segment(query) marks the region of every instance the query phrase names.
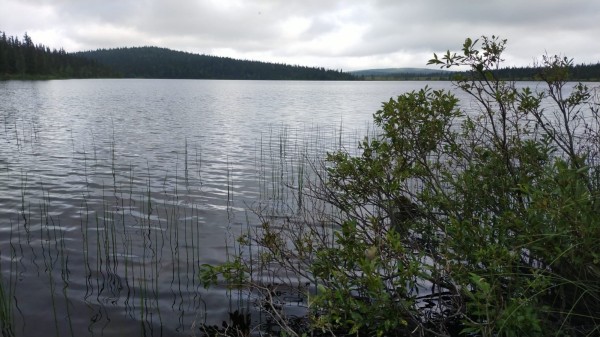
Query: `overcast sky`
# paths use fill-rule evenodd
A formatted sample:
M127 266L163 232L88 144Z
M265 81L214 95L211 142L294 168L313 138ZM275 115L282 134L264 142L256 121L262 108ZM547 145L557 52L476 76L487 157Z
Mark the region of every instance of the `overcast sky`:
M245 59L348 70L401 67L423 67L433 53L459 49L465 38L496 34L507 39L506 65L531 65L544 54L558 54L572 58L578 63L597 63L600 59L600 1L594 0L299 0L0 0L0 30L20 37L27 31L34 41L55 48L61 47L70 52L75 51L130 46L157 46L196 53Z

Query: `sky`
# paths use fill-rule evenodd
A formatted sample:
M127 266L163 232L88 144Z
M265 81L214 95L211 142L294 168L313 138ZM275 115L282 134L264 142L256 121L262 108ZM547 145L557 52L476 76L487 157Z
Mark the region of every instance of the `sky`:
M465 38L496 35L508 40L504 66L530 66L541 60L542 55L559 55L573 58L576 64L600 62L600 1L594 0L335 0L0 0L0 30L9 35L22 37L26 31L37 45L41 43L52 48L63 48L68 52L132 46L156 46L195 53L251 60L336 69L347 71L378 68L424 67L434 52L459 51Z

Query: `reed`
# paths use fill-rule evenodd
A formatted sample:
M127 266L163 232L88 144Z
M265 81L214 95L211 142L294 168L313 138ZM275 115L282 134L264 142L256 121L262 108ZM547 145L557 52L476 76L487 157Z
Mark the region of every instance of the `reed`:
M101 334L110 330L115 315L123 314L134 324L139 324L139 335L149 334L158 327L182 331L189 329L198 312L204 310L203 321L208 322L211 318L203 298L215 294L205 294L197 277L200 264L208 259L204 254L205 231L221 225L217 223L206 223L207 206L202 204L207 182L215 178L210 171L213 160L204 154L202 145L184 137L173 171L167 169L164 174L149 161L143 169L121 157L118 133L99 135L91 131L89 144L77 144L78 135L69 129L64 157L73 164L73 169L65 168L64 179L78 180L76 208L65 209L63 195L65 187L42 174L29 172L21 163L7 163L0 174L0 180L14 182L17 186L13 213L6 213L11 225L7 251L3 240L1 252L10 251L10 268L6 262L1 267L3 279L0 295L0 319L5 336L14 333L15 300L23 297L27 290L23 284L44 289L43 301L51 306L49 321L44 324L52 327L55 335ZM255 185L247 187L252 193L239 189L241 185L238 158L226 155L221 175L224 212L224 230L227 238L225 260L236 254L245 254L253 264L261 260L263 249L246 241L238 241L238 237L252 237L263 220L254 211L267 208L269 216L296 219L305 216L313 205L305 199L305 189L316 183L311 162L326 150L342 143L342 123L328 131L309 127L302 131L283 126L271 127L256 139L254 168L241 168L255 173ZM4 125L4 137L13 142L25 158L30 150L24 143L45 142L44 129L17 120ZM243 289L232 287L229 291L229 311L255 315L262 322L271 316L253 307L260 297ZM254 280L273 284L282 282L280 276L252 267ZM28 311L22 312L23 328L17 335L32 333L36 323L28 322ZM89 325L82 330L81 324L89 314Z
M11 291L10 286L6 289L4 278L0 272L0 329L2 336L6 337L10 337L14 336L14 324L13 309L12 305L13 297Z
M14 317L13 304L16 281L13 264L16 258L16 251L13 245L13 225L11 221L10 228L10 236L9 241L11 245L10 254L7 259L2 255L2 251L0 251L0 330L3 337L11 337L15 336L14 327ZM2 261L6 261L10 264L8 278L6 281L3 271L2 273Z

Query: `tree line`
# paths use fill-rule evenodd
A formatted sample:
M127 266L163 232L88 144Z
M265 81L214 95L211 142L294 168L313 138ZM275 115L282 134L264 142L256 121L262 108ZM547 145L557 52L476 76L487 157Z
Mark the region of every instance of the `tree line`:
M441 71L437 72L403 72L359 75L358 80L406 81L410 80L415 81L421 80L432 81L450 81L459 79L467 75L466 72L450 71ZM532 66L526 67L508 67L496 70L495 73L498 79L508 81L537 81L541 80L540 73L544 67ZM568 67L568 81L585 81L587 82L600 81L600 63L594 64L573 64Z
M600 63L594 64L571 64L568 68L568 80L575 81L600 81ZM523 80L540 80L539 73L540 75L540 67L511 67L498 70L497 73L498 77L503 80L512 80L516 81Z
M68 53L63 49L52 49L42 44L35 44L32 39L26 32L21 40L15 36L7 36L5 32L0 31L0 79L24 79L29 78L33 79L46 78L85 78L108 77L117 75L109 68L100 65L95 61L79 57Z
M453 80L465 75L465 72L441 71L433 73L417 72L372 74L360 76L338 70L326 69L322 67L312 67L245 60L206 55L202 55L156 47L133 47L106 49L73 53L67 53L63 48L53 49L42 44L35 44L26 32L22 38L7 36L5 32L0 31L0 79L30 78L34 79L45 78L98 78L103 77L150 78L275 80ZM498 79L516 81L539 80L540 67L509 67L497 70ZM570 65L568 79L575 81L600 81L600 63Z
M5 32L0 31L0 79L38 79L61 78L105 78L110 77L147 78L221 79L274 80L355 80L354 76L340 70L332 70L323 68L271 63L256 61L239 60L231 58L196 54L155 47L136 47L109 49L101 49L94 51L67 53L63 48L53 49L42 44L35 44L27 33L21 38L14 36L7 36Z
M210 79L276 80L355 80L354 76L339 70L302 66L233 59L228 57L222 57L176 51L165 48L145 46L147 47L132 47L109 49L102 49L76 53L75 55L80 56L94 60L119 72L124 78Z
M375 81L449 81L453 80L457 73L453 72L445 71L441 71L437 72L404 72L384 74L361 75L358 77L360 80Z

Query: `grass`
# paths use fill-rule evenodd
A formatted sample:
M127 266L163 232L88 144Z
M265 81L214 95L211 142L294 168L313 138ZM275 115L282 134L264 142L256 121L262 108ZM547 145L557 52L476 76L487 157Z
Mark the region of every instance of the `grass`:
M81 325L74 325L75 316L80 323L86 307L91 309L89 332L102 331L118 312L110 308L123 306L128 316L142 325L146 331L159 328L163 325L164 291L171 288L173 312L193 311L201 307L198 280L193 276L200 253L200 205L181 203L179 184L191 179L176 181L176 190L165 189L162 193L154 190L149 171L144 179L137 176L132 166L128 172L118 171L115 149L111 150L108 178L101 170L101 159L87 157L85 151L78 153L75 148L73 161L82 161L85 180L81 187L79 209L63 212L61 192L53 192L62 188L33 173L15 175L9 164L3 174L6 181L20 181L18 212L11 211L10 216L3 218L17 223L10 227L10 238L2 243L2 253L9 252L4 248L23 247L22 251L13 250L12 257L2 265L2 271L10 281L6 287L3 277L0 299L0 318L4 335L12 335L15 304L23 306L23 328L17 335L37 328L35 322L26 322L30 305L27 301L27 286L46 288L47 297L39 290L34 293L44 296L39 303L48 303L50 321L41 324L55 326L53 334L58 336L81 335ZM184 317L171 319L169 325L178 324L182 330L189 326ZM22 275L23 281L17 281L17 275ZM143 179L147 180L146 184L138 184ZM18 148L24 144L19 140ZM190 248L189 239L194 241Z
M149 162L144 168L123 160L117 134L108 135L108 149L102 149L102 137L92 132L89 146L77 144L74 134L68 134L68 152L63 160L71 162L72 168L57 180L30 168L23 162L6 162L0 174L0 181L19 188L10 192L9 208L2 217L10 222L10 238L2 242L2 254L10 250L10 257L2 264L3 280L0 296L0 321L5 335L31 334L39 326L53 326L51 335L76 336L84 333L109 335L122 324L138 324L138 334L182 332L215 319L205 299L213 303L226 287L207 294L198 280L199 266L205 261L213 263L230 257L230 252L245 250L252 260L259 260L262 252L235 240L241 234L251 235L260 220L255 213L267 210L270 217L295 219L306 215L308 208L318 206L304 200L304 189L310 187L313 160L323 155L326 150L352 143L354 134L347 134L340 124L339 128L308 127L302 130L274 126L256 138L254 167L245 167L238 163L238 158L226 157L221 176L215 177L211 169L211 159L204 154L202 144L185 140L177 154L175 171L159 172ZM5 126L4 138L23 159L36 152L36 142L44 142L44 130L16 118L13 124ZM241 289L228 290L228 304L219 309L230 312L249 312L261 299ZM225 241L220 256L207 256L206 231L213 231L223 230ZM28 297L28 288L34 288L42 306L52 309L44 320L36 324L27 318L35 307ZM206 191L220 181L223 193L220 206L214 210L204 203ZM222 227L205 216L220 210L227 214ZM254 311L253 322L271 319L267 312ZM274 275L263 273L255 276L269 282L279 282ZM254 187L245 186L252 171ZM76 177L76 183L63 177ZM62 181L75 186L64 186ZM208 243L218 248L219 243ZM205 321L196 322L199 316Z
M12 269L11 267L9 278L6 286L5 283L5 278L0 268L0 330L3 337L9 337L14 336L14 314L13 309L14 287L14 277L12 277ZM11 263L14 257L15 256L10 256ZM0 255L0 261L2 258L1 253Z

